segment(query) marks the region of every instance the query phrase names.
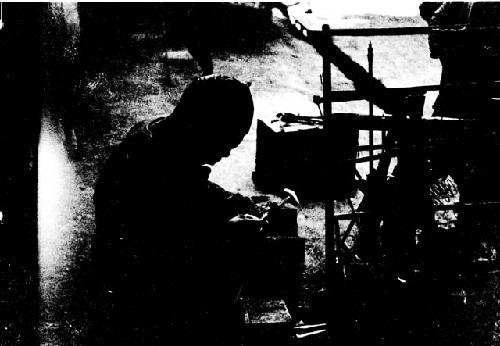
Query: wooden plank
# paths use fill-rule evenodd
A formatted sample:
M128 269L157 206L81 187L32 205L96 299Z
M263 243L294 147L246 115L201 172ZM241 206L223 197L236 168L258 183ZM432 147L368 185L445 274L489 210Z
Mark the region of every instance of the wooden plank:
M388 149L385 145L381 144L374 144L372 145L358 145L357 150L359 152L364 151L377 150Z
M391 88L387 87L382 91L390 96L396 96L418 94L423 94L430 91L457 90L479 90L482 88L486 91L490 91L500 89L500 81L495 81L486 85L481 85L476 82L453 84L436 84L416 86ZM370 92L363 92L356 90L333 90L326 94L326 99L332 102L344 102L365 100L367 95ZM320 103L324 101L325 97L321 97L316 94L313 98L313 102Z
M485 124L485 122L470 120L449 118L443 119L438 118L426 119L411 119L391 116L385 117L375 116L377 117L372 117L355 113L335 113L330 117L325 119L326 123L331 124L332 128L336 127L355 128L359 130L388 130L398 128L405 128L414 130L437 129L442 128L446 129L457 128L463 128L473 126L480 126L481 123ZM491 121L488 125L495 125L495 122Z
M333 217L338 220L341 221L345 220L349 220L358 219L369 214L368 212L359 212L359 211L355 213L349 213L337 214Z
M427 35L431 33L446 32L466 33L473 32L489 32L500 31L500 26L470 27L458 24L459 25L451 25L446 27L430 26L399 27L360 28L352 28L330 29L329 34L332 36L389 36L414 35Z
M368 28L357 28L331 29L329 33L332 36L385 36L408 35L418 35L429 34L431 30L429 26L417 26L415 27L390 27Z
M500 201L482 201L478 202L458 203L451 204L441 205L435 205L431 208L436 211L453 210L461 210L483 208L498 208L500 211ZM359 219L360 218L366 216L370 214L369 212L362 212L358 211L354 213L348 213L336 214L335 218L340 221Z
M464 210L469 209L486 208L484 209L492 208L499 209L500 211L500 201L482 201L480 202L463 203L459 203L444 205L437 205L433 206L433 209L437 211L446 210Z

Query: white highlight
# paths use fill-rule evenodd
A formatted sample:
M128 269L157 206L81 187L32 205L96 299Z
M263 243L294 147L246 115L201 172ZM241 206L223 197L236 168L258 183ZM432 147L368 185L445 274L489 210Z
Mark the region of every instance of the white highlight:
M65 252L65 243L67 239L65 232L65 226L68 208L71 204L71 188L74 184L75 174L64 147L62 137L58 132L57 127L44 117L42 124L38 153L39 162L38 181L38 231L39 261L43 287L43 278L54 273L58 264L62 262L61 258Z

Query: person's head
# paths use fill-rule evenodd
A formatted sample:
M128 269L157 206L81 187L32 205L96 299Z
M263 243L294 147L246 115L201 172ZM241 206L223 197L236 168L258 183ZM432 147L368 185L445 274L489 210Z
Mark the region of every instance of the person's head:
M229 155L231 149L237 147L249 130L252 122L254 107L251 93L248 86L233 78L217 76L212 76L193 81L185 90L179 102L171 116L184 130L185 138L200 162L212 164Z

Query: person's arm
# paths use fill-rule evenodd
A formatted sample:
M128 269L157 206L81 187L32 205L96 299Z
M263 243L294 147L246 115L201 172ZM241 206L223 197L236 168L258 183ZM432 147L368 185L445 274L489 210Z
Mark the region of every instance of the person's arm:
M424 2L419 5L420 16L421 16L423 20L430 24L431 19L434 14L438 8L443 4L439 2Z
M249 214L257 216L260 216L261 212L260 208L249 198L237 193L233 193L226 190L214 183L209 181L208 184L208 189L210 196L210 200L215 201L222 216L226 218L228 221L237 215L244 214Z

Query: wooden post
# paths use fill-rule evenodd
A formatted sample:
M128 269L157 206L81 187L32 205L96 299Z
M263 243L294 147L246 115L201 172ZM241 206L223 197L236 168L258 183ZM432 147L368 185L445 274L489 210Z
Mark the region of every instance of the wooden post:
M333 202L330 198L332 185L330 181L326 181L325 207L325 253L327 289L331 289L330 285L332 278L332 266L334 262L335 255L334 251L335 245L335 240L334 236L335 232L334 207ZM329 60L326 56L327 48L331 43L332 38L330 34L330 25L324 24L321 30L323 30L321 40L322 48L321 52L323 60L323 83L322 87L323 95L323 115L325 119L324 124L324 130L325 134L332 133L328 129L330 122L326 120L332 116L332 101L327 97L331 92L331 64ZM327 161L327 166L330 171L330 165ZM327 148L327 152L332 148ZM327 145L327 139L324 145Z
M334 333L335 319L333 316L338 312L335 312L334 282L335 244L335 222L334 215L335 209L334 202L330 198L332 185L330 181L325 181L325 188L326 191L324 204L325 214L325 282L327 291L329 308L332 311L327 322L327 331L329 336L332 337ZM331 43L330 29L329 25L324 24L322 28L322 34L320 43L322 46L321 52L323 63L323 74L322 83L323 101L324 131L325 134L329 133L329 121L326 120L331 117L332 109L332 102L328 96L331 91L331 63L326 55L327 48ZM330 165L327 161L327 166L330 171ZM328 141L325 139L325 146Z
M323 74L322 83L323 101L324 131L327 134L332 132L328 129L330 122L326 120L332 116L332 102L328 96L331 92L331 65L330 61L326 55L327 48L332 42L332 38L330 34L330 28L328 24L322 25L321 52L323 63ZM328 180L325 187L327 192L325 196L325 254L327 287L331 281L332 267L333 259L335 258L334 249L335 240L334 237L335 232L334 209L333 201L330 200L332 183ZM327 153L331 148L326 148ZM324 145L328 145L326 139ZM327 163L328 167L330 168L328 161Z
M344 273L339 244L340 240L340 230L337 222L335 219L335 202L331 196L334 190L335 181L328 180L325 184L325 232L325 278L328 300L328 308L330 312L327 321L327 332L330 339L335 340L337 345L345 345L349 332L347 323L348 319L346 313L343 290L344 284ZM326 23L322 28L322 35L321 40L322 48L321 52L323 60L323 102L324 130L325 134L329 134L333 133L332 129L328 128L332 122L326 120L332 117L332 99L328 97L331 93L332 88L331 77L331 65L330 60L326 55L327 47L332 44L333 37L329 26ZM326 157L329 172L333 173L335 167L331 167L331 160ZM336 148L327 147L326 152L334 150ZM325 139L325 146L329 145L330 141Z
M373 77L373 49L371 41L370 42L368 48L367 59L368 57L368 65L369 73L370 77ZM374 152L373 147L374 143L373 130L369 129L369 142L370 148L369 153L370 157L373 157ZM373 103L369 101L369 116L373 118ZM374 161L373 159L368 162L370 162L369 167L369 171L371 174L374 168Z
M326 47L331 44L331 40L333 39L330 34L330 28L328 24L324 24L322 28L322 32L321 43L323 45L322 49L323 61L323 114L325 118L331 117L332 109L331 102L328 102L329 98L328 96L332 88L331 83L331 64L329 60L325 56Z

